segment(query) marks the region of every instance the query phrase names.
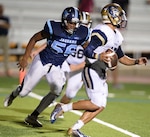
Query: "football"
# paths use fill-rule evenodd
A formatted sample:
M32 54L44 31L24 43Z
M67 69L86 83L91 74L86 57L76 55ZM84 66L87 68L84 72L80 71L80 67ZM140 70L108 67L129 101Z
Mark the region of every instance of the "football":
M110 61L107 63L107 67L111 70L112 70L116 69L118 62L118 56L117 55L113 50L109 49L107 51L106 49L107 56L108 56Z

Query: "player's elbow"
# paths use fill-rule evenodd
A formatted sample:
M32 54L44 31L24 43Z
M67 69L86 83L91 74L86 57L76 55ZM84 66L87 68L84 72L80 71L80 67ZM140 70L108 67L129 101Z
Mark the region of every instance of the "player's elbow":
M87 46L84 51L84 55L89 58L93 58L93 49L88 46Z

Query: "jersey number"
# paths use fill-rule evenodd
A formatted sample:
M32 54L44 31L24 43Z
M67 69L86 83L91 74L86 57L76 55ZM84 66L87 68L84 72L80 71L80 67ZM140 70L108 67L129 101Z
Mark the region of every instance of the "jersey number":
M71 55L74 57L76 57L80 59L83 58L84 55L83 50L84 49L77 49L79 50Z
M54 41L51 46L53 50L57 53L63 53L65 57L66 56L67 56L75 52L76 50L77 45L72 44L68 45L68 44L57 41Z

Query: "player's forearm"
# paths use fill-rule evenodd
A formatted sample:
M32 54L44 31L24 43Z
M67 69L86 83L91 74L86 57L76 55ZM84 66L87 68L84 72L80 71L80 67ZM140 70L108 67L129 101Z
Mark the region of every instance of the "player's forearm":
M85 62L83 62L77 65L70 64L72 65L70 65L70 69L71 71L75 71L83 69L85 65Z
M84 55L89 58L96 59L97 56L96 55L94 52L95 48L93 45L91 45L87 46L84 50Z
M32 51L36 42L33 40L32 41L32 37L28 44L26 48L25 53L24 52L23 58L28 59L29 58Z
M119 62L125 65L131 66L129 65L135 65L135 63L136 59L128 57L129 56L124 55L123 57L119 59Z
M136 64L140 65L145 64L146 66L147 62L147 58L145 57L141 57L137 59L131 58L125 55L123 57L119 59L120 63L122 63L122 64L130 66L131 65L138 65Z

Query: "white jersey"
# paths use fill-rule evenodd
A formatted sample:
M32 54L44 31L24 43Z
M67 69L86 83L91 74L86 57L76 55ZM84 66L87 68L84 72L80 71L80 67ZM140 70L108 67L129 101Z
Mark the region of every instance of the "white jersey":
M85 61L85 57L83 51L84 50L83 47L79 45L76 50L76 52L69 56L66 60L69 64L73 64L76 65L81 63Z
M104 31L107 38L107 41L105 45L104 46L100 46L96 49L95 50L94 52L97 53L101 53L107 50L107 49L111 49L115 51L117 50L120 45L121 45L123 41L123 37L119 30L117 29L116 28L114 32L108 25L104 24L100 24L96 26L93 30L101 30L103 33Z
M63 67L61 67L64 72L70 72L70 67L68 66L72 64L75 65L79 64L83 62L84 62L86 57L84 55L83 50L84 50L82 46L78 45L80 46L77 46L76 52L68 57L64 62L62 66Z

